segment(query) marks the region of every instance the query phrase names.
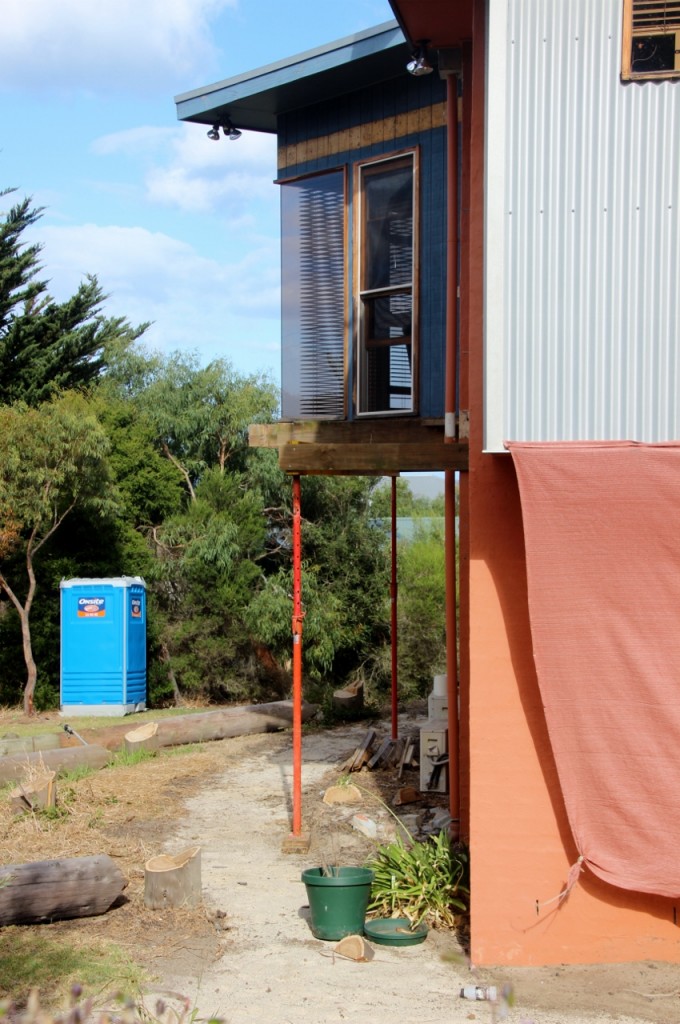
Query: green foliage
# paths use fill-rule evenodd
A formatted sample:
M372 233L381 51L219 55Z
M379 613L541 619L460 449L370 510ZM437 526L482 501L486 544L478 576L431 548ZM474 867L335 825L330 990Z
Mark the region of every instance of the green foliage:
M79 394L66 392L59 397L34 409L22 403L0 407L0 585L18 614L21 625L23 650L27 676L24 691L25 711L32 711L37 675L31 640L30 615L36 590L35 562L40 551L76 507L85 508L95 517L115 512L117 505L111 489L107 462L108 442L86 399Z
M372 482L369 478L306 477L302 486L302 545L303 559L302 598L304 615L303 632L303 668L309 678L318 681L326 680L334 686L357 671L376 646L382 646L386 641L389 597L385 538L369 521L369 504ZM278 568L263 579L261 590L251 598L246 620L250 631L270 647L280 661L290 656L292 582L289 493L281 493L275 509L280 511L281 519L273 524L273 532L279 536Z
M139 400L153 426L160 449L183 480L191 498L195 499L195 487L206 469L217 466L222 474L228 468L238 470L243 468L247 442L247 428L250 423L271 419L277 405L277 392L272 382L263 375L244 376L236 372L227 360L215 360L205 367L200 366L196 355L174 353L163 365L152 382L139 396Z
M444 499L442 494L432 498L414 495L411 486L405 477L396 477L396 489L397 517L431 517L444 515ZM390 521L391 513L392 485L390 479L381 478L376 484L371 495L371 517Z
M467 909L466 898L469 894L468 859L466 850L461 846L452 844L444 831L436 837L408 845L400 839L378 849L374 858L366 864L375 873L368 910L377 916L405 916L414 927L424 921L436 927L455 927L457 917Z
M413 541L399 543L398 556L399 590L398 595L398 629L399 683L401 694L407 697L424 696L431 690L433 675L446 671L446 589L444 539L443 526L431 525L425 528L417 528Z

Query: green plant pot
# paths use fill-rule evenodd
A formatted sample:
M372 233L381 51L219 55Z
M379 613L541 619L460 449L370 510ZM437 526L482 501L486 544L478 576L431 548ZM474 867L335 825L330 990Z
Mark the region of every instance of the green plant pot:
M357 867L328 867L325 874L322 867L303 870L301 878L305 885L310 909L311 929L315 937L324 940L336 940L352 934L362 935L373 878L373 870Z

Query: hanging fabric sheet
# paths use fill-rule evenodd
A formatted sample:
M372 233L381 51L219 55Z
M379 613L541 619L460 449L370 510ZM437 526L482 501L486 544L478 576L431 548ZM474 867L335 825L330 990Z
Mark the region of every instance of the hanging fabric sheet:
M623 889L680 897L680 444L576 443L508 443L518 475L525 535L530 619L536 669L549 732L571 829L584 864L598 877Z

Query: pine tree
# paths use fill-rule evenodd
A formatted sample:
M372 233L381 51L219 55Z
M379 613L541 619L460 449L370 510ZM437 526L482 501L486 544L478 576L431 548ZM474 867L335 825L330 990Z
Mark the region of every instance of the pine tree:
M41 216L42 208L33 207L27 198L9 209L0 220L0 405L21 401L34 406L65 390L82 388L96 380L106 368L107 347L114 343L128 345L141 335L148 325L144 324L134 328L123 318L107 318L101 313L105 297L95 276L87 276L73 296L65 302L57 302L49 295L47 282L39 279L41 244L28 244L23 241L24 234ZM0 193L7 196L11 189Z

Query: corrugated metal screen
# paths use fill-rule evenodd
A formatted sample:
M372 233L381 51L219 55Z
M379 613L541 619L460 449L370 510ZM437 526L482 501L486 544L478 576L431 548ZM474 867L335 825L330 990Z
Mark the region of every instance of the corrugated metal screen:
M490 0L489 114L487 143L486 448L501 451L505 440L617 440L662 441L680 438L680 287L680 89L676 81L621 83L622 0Z

